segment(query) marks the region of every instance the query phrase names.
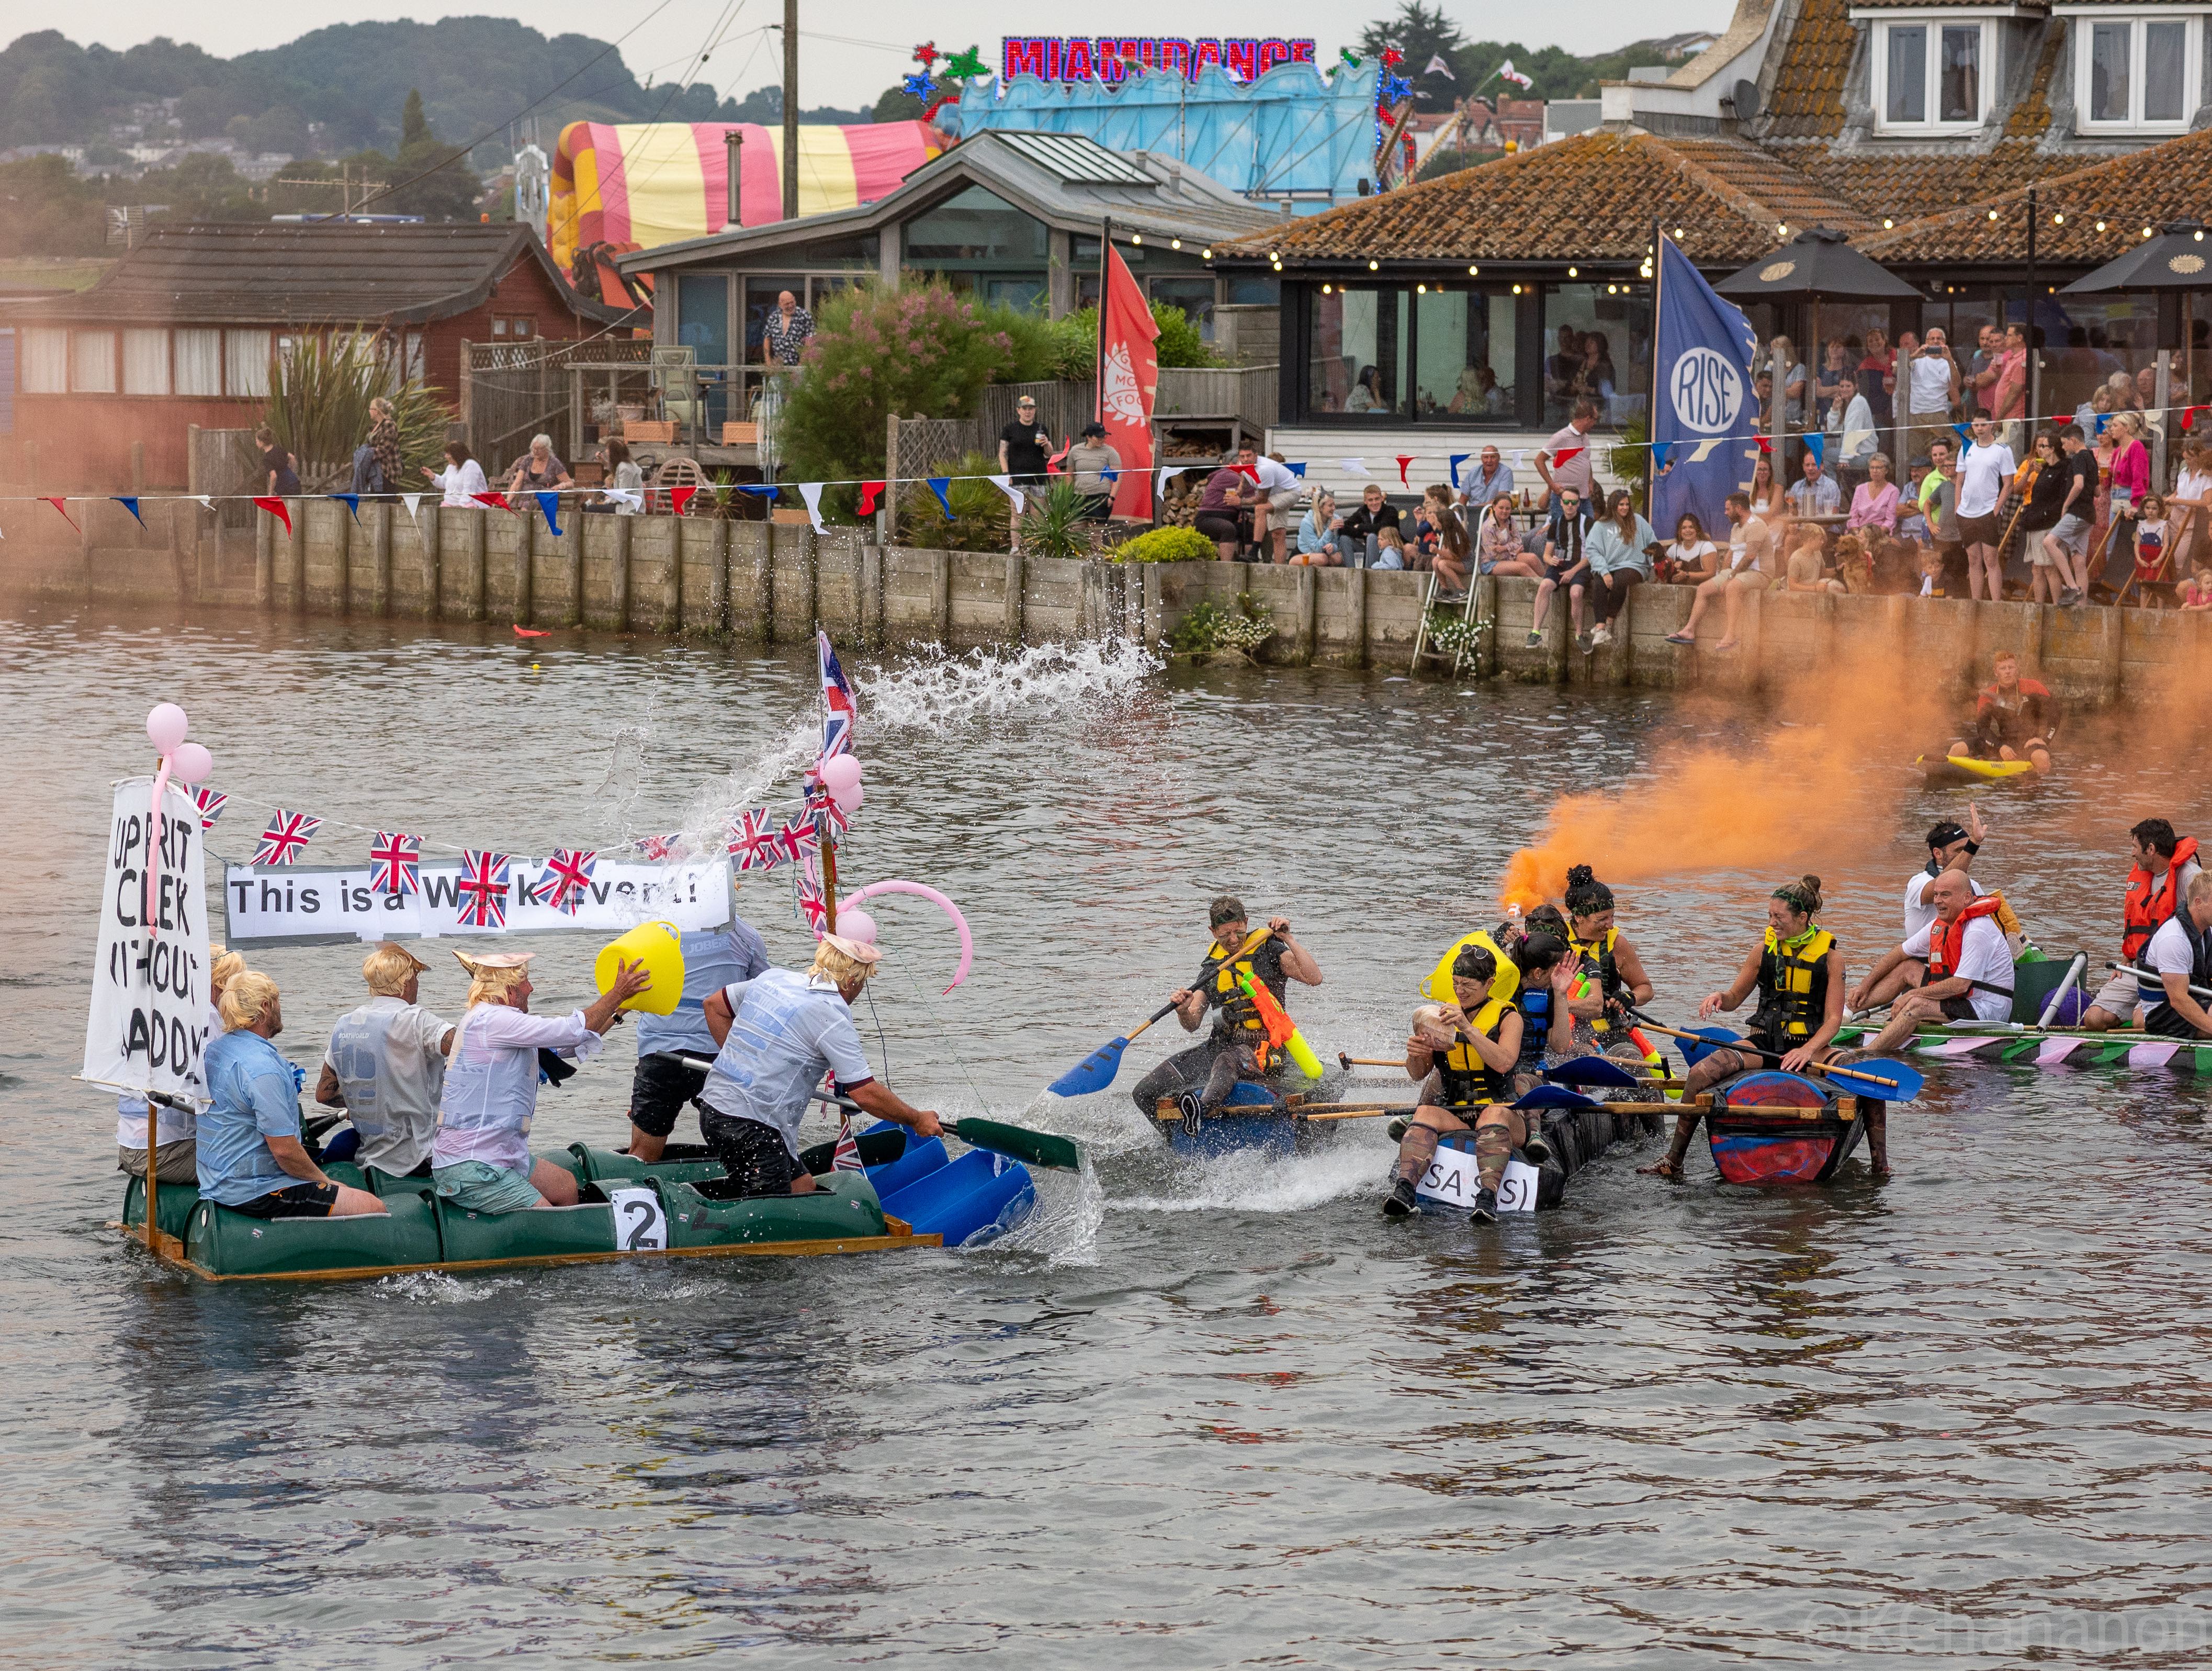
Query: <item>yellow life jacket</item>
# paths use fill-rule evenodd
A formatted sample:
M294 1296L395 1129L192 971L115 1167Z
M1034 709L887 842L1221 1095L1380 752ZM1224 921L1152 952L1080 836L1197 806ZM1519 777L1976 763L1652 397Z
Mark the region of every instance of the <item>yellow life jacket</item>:
M1794 952L1785 950L1771 925L1765 931L1759 980L1761 997L1753 1024L1774 1045L1803 1041L1818 1028L1826 1013L1828 979L1824 961L1836 945L1835 936L1825 930L1814 930L1803 945Z
M1512 1087L1512 1069L1499 1070L1485 1063L1471 1044L1456 1037L1451 1046L1434 1051L1433 1065L1441 1080L1439 1095L1443 1106L1466 1107L1510 1100ZM1514 1006L1493 993L1480 1009L1468 1019L1473 1030L1495 1040L1504 1017Z
M1232 949L1215 942L1209 948L1205 966L1212 969L1212 986L1220 997L1221 1030L1229 1037L1254 1049L1263 1068L1270 1057L1266 1022L1242 987L1239 973L1258 982L1260 978L1249 956L1217 963L1215 960L1228 959Z
M1585 942L1576 937L1570 927L1566 941L1582 973L1596 978L1602 995L1607 1001L1617 997L1623 985L1615 964L1614 947L1620 933L1617 928L1609 928L1600 940ZM1589 1023L1595 1033L1604 1034L1612 1030L1611 1024L1602 1015Z
M1498 968L1491 985L1491 1000L1501 1003L1510 1003L1519 988L1521 975L1517 967L1486 931L1478 930L1461 937L1448 948L1430 975L1423 979L1419 989L1421 995L1437 1003L1456 1002L1451 967L1462 949L1470 945L1480 947L1492 954Z

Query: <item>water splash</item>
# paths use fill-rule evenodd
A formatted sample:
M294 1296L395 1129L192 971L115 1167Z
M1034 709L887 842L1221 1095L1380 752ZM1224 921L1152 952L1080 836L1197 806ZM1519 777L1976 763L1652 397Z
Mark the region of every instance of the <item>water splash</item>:
M1384 1143L1339 1140L1316 1150L1285 1158L1252 1150L1212 1157L1182 1159L1178 1192L1111 1199L1107 1204L1116 1212L1180 1213L1224 1210L1274 1214L1304 1211L1330 1201L1365 1193L1379 1195L1389 1152Z

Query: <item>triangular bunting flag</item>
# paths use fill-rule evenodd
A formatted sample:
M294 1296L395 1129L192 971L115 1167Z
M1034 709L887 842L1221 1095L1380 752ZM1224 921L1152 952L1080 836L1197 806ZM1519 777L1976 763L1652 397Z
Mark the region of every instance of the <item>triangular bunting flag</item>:
M1363 460L1357 458L1345 458L1339 460L1340 472L1348 476L1358 477L1369 477L1371 473L1365 466Z
M1698 442L1690 460L1691 463L1700 463L1705 461L1717 447L1723 444L1723 437L1711 437L1701 440Z
M355 521L358 523L358 509L360 496L356 493L331 493L325 497L347 506Z
M1305 479L1307 467L1304 461L1285 461L1285 467L1301 480Z
M46 497L45 501L53 507L74 528L78 526L70 515L64 498L57 497Z
M690 485L673 486L670 490L671 504L676 515L683 515L697 491L697 487Z
M1816 462L1825 465L1825 435L1818 431L1807 431L1802 437L1802 441Z
M220 815L228 800L227 793L201 785L191 791L195 804L199 813L203 831L210 830Z
M282 498L263 496L254 496L252 501L254 504L276 517L282 522L289 534L293 531L288 509Z
M798 488L807 511L811 526L817 534L826 534L830 531L823 521L820 507L820 500L825 485L823 482L798 483Z
M411 521L419 523L418 509L423 496L419 493L409 493L399 496Z
M1770 437L1763 434L1753 436L1759 453L1771 455L1772 450Z
M1402 485L1409 486L1408 470L1416 455L1395 455L1395 460L1399 468Z
M948 521L956 520L949 501L949 489L951 480L951 477L931 477L926 479L926 484L938 500Z
M140 497L137 496L111 496L114 503L120 504L143 527L143 519L140 510Z
M1448 475L1450 484L1455 488L1461 485L1460 478L1462 467L1474 454L1466 453L1449 454L1448 464Z
M994 474L987 478L1010 497L1014 513L1018 516L1023 514L1025 502L1023 491L1013 484L1010 474Z
M1180 467L1170 466L1160 469L1158 473L1156 489L1156 497L1164 498L1167 493L1170 479L1182 473Z
M1663 471L1666 467L1668 454L1674 443L1669 442L1653 442L1650 446L1653 471L1656 473Z
M550 531L556 537L561 536L563 532L555 517L559 497L557 492L550 491L540 491L533 494Z
M1563 464L1587 451L1585 447L1562 448L1553 454L1552 461L1554 466Z
M872 516L876 514L878 498L888 485L886 481L876 480L860 483L861 491L857 513L861 517Z
M472 494L471 497L478 503L487 506L511 511L513 508L504 492L494 491ZM491 855L504 860L506 856Z
M202 506L211 512L216 509L212 496L204 495L191 496Z

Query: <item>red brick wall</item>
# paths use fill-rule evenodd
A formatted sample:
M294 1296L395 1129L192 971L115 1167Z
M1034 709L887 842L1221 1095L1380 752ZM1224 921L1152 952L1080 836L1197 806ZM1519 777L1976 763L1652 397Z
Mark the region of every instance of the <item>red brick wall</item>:
M83 394L18 394L14 402L15 433L0 438L0 477L38 494L127 494L132 491L131 443L143 442L143 487L147 491L182 491L188 485L188 427L236 429L258 424L264 403L254 399Z
M501 279L485 305L433 323L426 329L424 380L450 404L459 406L460 344L510 340L494 334L495 319L530 319L533 337L551 340L568 340L591 335L601 328L595 321L580 319L569 304L573 294L555 284L532 259L522 259Z

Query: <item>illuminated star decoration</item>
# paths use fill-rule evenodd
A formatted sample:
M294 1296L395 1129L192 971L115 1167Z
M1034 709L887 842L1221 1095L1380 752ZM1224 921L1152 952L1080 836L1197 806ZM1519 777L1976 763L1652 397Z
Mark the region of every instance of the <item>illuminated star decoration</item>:
M1378 103L1387 106L1392 106L1410 96L1413 90L1411 82L1386 70L1381 77Z
M935 46L933 40L916 46L911 55L913 60L921 64L926 73L931 69L937 58L943 56Z
M936 91L936 84L926 70L921 73L905 76L902 81L903 91L919 99L927 100Z
M1403 61L1403 52L1395 46L1387 48L1380 54L1380 63L1386 67L1394 68Z
M979 47L972 46L969 49L948 58L944 67L946 77L962 79L981 77L989 73L981 56Z

